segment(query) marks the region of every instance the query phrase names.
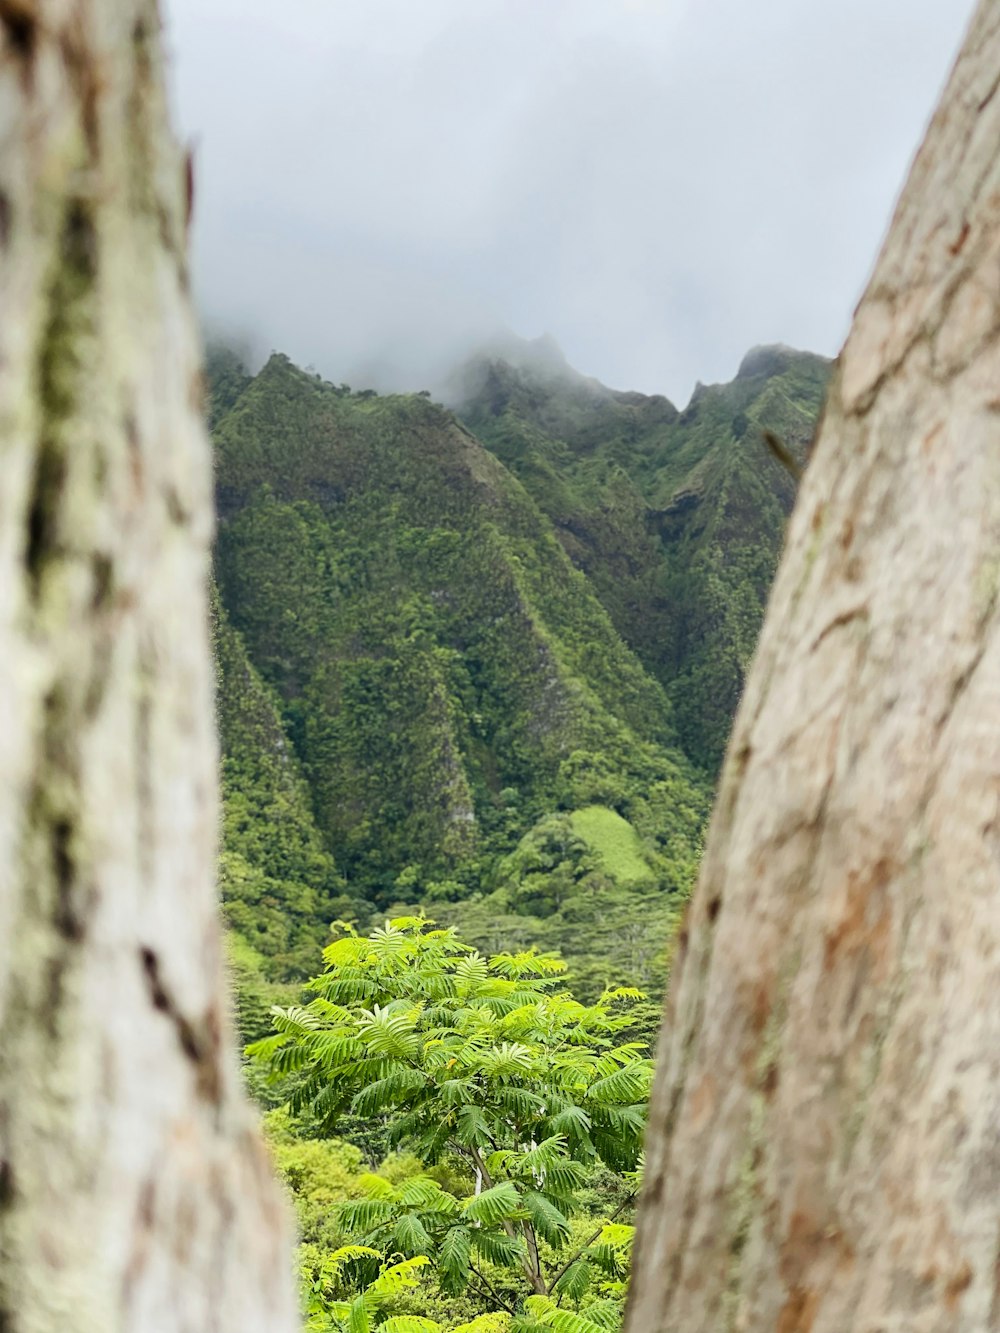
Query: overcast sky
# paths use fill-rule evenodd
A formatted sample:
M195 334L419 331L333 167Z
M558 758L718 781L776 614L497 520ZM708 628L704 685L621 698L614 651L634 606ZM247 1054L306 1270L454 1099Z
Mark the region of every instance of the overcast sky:
M340 380L419 388L497 329L555 337L575 367L615 387L664 392L683 405L695 382L729 380L750 345L779 341L833 355L842 341L906 171L971 14L972 0L338 0L166 0L177 117L196 147L196 282L205 317Z

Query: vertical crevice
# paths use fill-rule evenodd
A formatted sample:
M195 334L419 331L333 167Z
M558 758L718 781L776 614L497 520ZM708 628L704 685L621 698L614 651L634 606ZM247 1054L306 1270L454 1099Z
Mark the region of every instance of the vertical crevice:
M67 203L46 301L48 316L39 347L36 370L41 420L26 523L25 561L30 592L35 603L41 598L45 571L60 548L59 518L68 475L69 455L65 426L72 419L84 378L80 342L92 329L92 296L97 277L97 238L88 204L79 198L71 198Z

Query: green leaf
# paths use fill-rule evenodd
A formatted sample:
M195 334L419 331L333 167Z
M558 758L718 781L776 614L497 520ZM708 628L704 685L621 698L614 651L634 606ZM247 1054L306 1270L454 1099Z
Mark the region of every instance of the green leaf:
M550 1117L548 1122L552 1129L564 1136L584 1137L590 1129L591 1119L583 1108L575 1105L568 1105Z
M423 932L424 928L435 924L430 918L411 915L406 915L393 918L387 920L385 930L378 929L374 933L375 938L386 938L399 934L415 931ZM422 938L429 938L425 934ZM439 934L443 932L433 932Z
M523 1206L536 1230L549 1244L558 1249L566 1243L570 1235L570 1224L561 1211L548 1199L542 1194L533 1190L526 1190L522 1197Z
M458 1204L451 1196L446 1195L437 1181L427 1176L414 1176L403 1181L396 1191L396 1196L400 1204L407 1207L430 1207L437 1211L443 1196L457 1208Z
M353 1035L346 1035L342 1032L330 1031L315 1034L309 1044L310 1057L319 1063L325 1070L348 1065L361 1054L361 1045Z
M322 1269L325 1276L337 1276L345 1265L356 1260L369 1258L382 1259L380 1252L368 1246L349 1244L340 1247L325 1256L323 1262Z
M481 1062L482 1071L490 1078L504 1080L526 1075L531 1071L534 1062L532 1053L524 1044L506 1042L484 1053Z
M284 1076L294 1073L304 1068L309 1058L309 1052L307 1046L303 1044L297 1045L286 1045L274 1052L269 1061L270 1072L275 1075Z
M499 1311L480 1315L466 1323L458 1325L452 1329L450 1333L505 1333L511 1322L511 1317L507 1312Z
M386 1200L365 1198L342 1203L336 1208L337 1219L341 1227L349 1233L368 1233L378 1227L386 1224L392 1220L396 1210L394 1203Z
M535 1174L543 1172L554 1163L567 1157L566 1140L562 1134L556 1134L545 1139L519 1156L518 1169Z
M278 1032L249 1044L244 1049L244 1054L249 1058L265 1063L285 1044L287 1039L284 1032Z
M364 1173L358 1177L357 1184L367 1198L382 1200L395 1200L396 1192L392 1184L384 1178L373 1173Z
M417 1215L413 1213L403 1213L396 1221L393 1231L393 1242L398 1251L409 1257L427 1254L433 1247L433 1242L429 1234Z
M427 1078L417 1070L397 1066L381 1079L370 1083L355 1095L351 1105L352 1112L361 1116L373 1116L406 1100L427 1087Z
M401 1261L383 1269L375 1281L369 1285L365 1293L367 1299L375 1305L392 1299L415 1286L419 1280L418 1269L426 1266L431 1262L426 1255L418 1255Z
M591 1279L591 1268L587 1261L581 1257L573 1262L562 1274L555 1285L556 1291L574 1301L578 1302L585 1294L589 1287Z
M602 1333L606 1326L581 1314L575 1313L561 1309L548 1297L539 1295L526 1298L525 1307L528 1314L539 1323L560 1333Z
M351 1303L348 1319L348 1325L349 1333L370 1333L370 1321L365 1293L355 1298Z
M454 1106L466 1104L472 1101L476 1093L476 1086L471 1080L459 1079L450 1079L440 1083L439 1092L445 1106Z
M587 1176L587 1169L581 1164L567 1158L552 1162L546 1170L544 1184L546 1193L559 1195L565 1197L571 1195L585 1183Z
M470 1234L475 1250L491 1263L508 1267L518 1265L528 1250L523 1236L519 1235L511 1237L506 1232L477 1228Z
M439 1333L443 1326L435 1320L425 1317L413 1315L390 1316L378 1326L378 1333Z
M499 1174L509 1174L509 1165L516 1155L512 1150L498 1150L491 1153L485 1160L486 1167L490 1176L494 1177Z
M457 1115L455 1130L455 1136L460 1144L474 1146L484 1144L489 1138L489 1124L483 1111L478 1105L463 1105Z
M471 1220L487 1226L494 1226L503 1220L511 1219L517 1215L520 1205L520 1197L516 1186L510 1181L500 1183L468 1200L463 1209L463 1215Z
M545 1105L544 1097L527 1089L511 1085L502 1085L492 1090L496 1102L513 1116L515 1120L523 1123L544 1113Z
M362 1018L358 1030L359 1037L370 1052L394 1058L413 1058L419 1054L420 1040L416 1032L418 1010L408 1007L401 1012L395 1011L390 1007L383 1008L376 1004L371 1011L362 1011Z
M471 1241L469 1228L459 1225L451 1228L446 1232L440 1243L437 1260L442 1288L447 1294L459 1294L467 1284L471 1254Z
M323 1020L308 1008L301 1006L290 1006L286 1007L274 1006L271 1011L272 1022L277 1032L298 1036L311 1035L320 1028Z
M603 1243L598 1243L591 1246L587 1251L587 1258L611 1278L619 1278L627 1269L627 1257L624 1252L611 1244Z
M587 1089L587 1100L603 1105L635 1103L648 1095L651 1078L651 1071L645 1061L641 1064L628 1065L598 1080Z
M634 1239L636 1229L634 1225L614 1222L608 1222L603 1225L600 1237L602 1242L619 1249L628 1248Z
M611 1300L590 1302L583 1312L588 1321L595 1323L604 1329L616 1331L621 1328L622 1316L622 1306L619 1301Z

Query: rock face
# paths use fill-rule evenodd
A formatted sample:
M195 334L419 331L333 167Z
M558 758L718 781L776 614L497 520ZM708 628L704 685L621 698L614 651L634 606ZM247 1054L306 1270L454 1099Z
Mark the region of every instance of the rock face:
M216 1330L287 1333L298 1321L282 1204L243 1097L226 1014L215 898L216 761L206 589L211 531L211 466L202 417L197 343L187 290L185 164L166 127L157 6L150 0L23 0L0 4L0 810L0 1323L7 1333Z
M648 1168L628 1326L630 1332L913 1330L918 1333L977 1333L1000 1325L997 1270L1000 1074L1000 878L997 837L1000 760L1000 419L996 389L1000 381L1000 15L983 2L913 170L833 381L824 421L796 508L762 638L730 746L699 886L672 984L648 1146Z

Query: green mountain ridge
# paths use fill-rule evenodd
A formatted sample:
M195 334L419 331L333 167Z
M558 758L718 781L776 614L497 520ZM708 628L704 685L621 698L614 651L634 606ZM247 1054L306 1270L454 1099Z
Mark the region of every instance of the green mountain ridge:
M506 360L479 358L453 377L454 412L420 395L378 395L331 385L275 353L255 377L224 351L209 359L209 403L216 453L219 700L225 813L222 887L229 921L271 979L296 978L314 968L329 919L340 914L363 924L398 905L425 908L487 949L536 943L568 954L586 992L615 980L657 985L665 937L694 878L711 788L778 555L792 485L758 442L765 423L804 448L828 372L822 359L776 347L750 353L732 385L700 387L683 413L662 397L614 391L577 374L545 340Z
M781 434L801 457L811 438L831 367L824 358L775 345L751 350L731 384L698 387L682 413L665 398L612 391L584 378L525 360L520 367L487 359L472 361L456 379L456 410L472 430L520 479L550 521L568 556L586 575L618 631L671 699L673 722L686 753L709 772L717 770L756 639L794 495L793 482L762 446L761 431L765 426Z

